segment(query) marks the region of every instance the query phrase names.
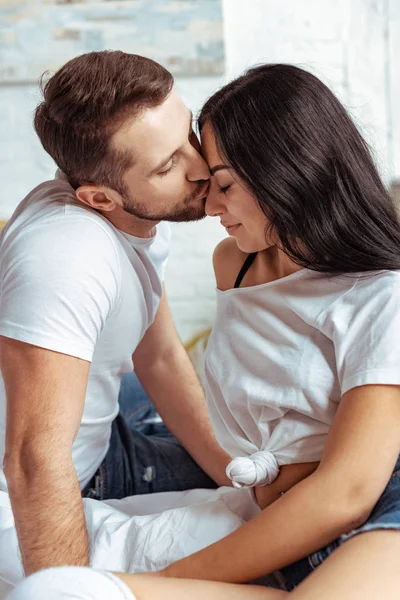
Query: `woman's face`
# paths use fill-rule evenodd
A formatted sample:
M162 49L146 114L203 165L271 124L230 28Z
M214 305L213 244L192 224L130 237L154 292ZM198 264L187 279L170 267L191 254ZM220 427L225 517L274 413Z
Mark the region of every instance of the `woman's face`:
M256 199L245 186L233 169L229 167L226 160L221 156L217 148L213 131L211 125L207 124L203 127L201 137L202 151L210 169L211 176L209 192L206 202L206 213L210 216L219 217L221 224L225 228L229 235L235 237L238 247L244 252L249 253L264 250L274 244L272 240L266 239L266 229L269 223L267 218L259 206Z

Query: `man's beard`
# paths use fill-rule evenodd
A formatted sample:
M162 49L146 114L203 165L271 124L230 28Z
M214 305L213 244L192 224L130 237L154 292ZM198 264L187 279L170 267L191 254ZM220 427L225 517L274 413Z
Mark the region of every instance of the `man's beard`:
M158 222L160 221L179 222L189 222L203 219L206 215L205 210L205 198L194 200L201 192L204 187L205 182L200 182L194 193L186 197L184 201L165 212L155 213L151 212L146 204L130 197L127 193L123 194L123 207L126 212L139 219Z

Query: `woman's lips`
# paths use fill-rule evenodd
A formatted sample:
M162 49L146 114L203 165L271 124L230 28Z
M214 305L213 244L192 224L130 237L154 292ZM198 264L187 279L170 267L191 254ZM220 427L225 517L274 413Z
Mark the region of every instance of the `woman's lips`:
M235 224L237 225L230 225L225 226L226 230L229 233L227 234L232 234L239 229L241 225L239 224Z

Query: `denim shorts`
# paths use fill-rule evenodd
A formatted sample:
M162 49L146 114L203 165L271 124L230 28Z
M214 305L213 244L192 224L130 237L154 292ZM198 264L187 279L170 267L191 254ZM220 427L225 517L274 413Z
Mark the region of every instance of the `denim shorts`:
M337 548L348 540L360 534L371 531L380 530L400 530L400 456L391 477L384 491L366 522L361 526L341 536L323 548L300 560L286 567L273 576L279 584L280 588L286 591L291 591L303 580L319 566Z

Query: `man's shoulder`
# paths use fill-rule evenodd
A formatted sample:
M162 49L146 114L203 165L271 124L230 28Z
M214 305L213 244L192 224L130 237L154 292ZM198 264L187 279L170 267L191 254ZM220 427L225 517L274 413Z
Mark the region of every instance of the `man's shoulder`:
M66 279L74 273L79 277L79 273L103 278L106 271L118 274L120 270L120 263L117 238L113 233L112 229L101 217L84 210L67 210L61 206L53 206L48 209L32 211L25 216L23 212L8 224L2 234L1 241L1 274L16 270L34 279L41 273L41 278L51 279L56 272L63 273Z
M44 182L32 190L17 207L3 230L1 243L3 248L11 238L15 244L24 244L25 240L35 241L39 244L43 241L47 246L50 242L56 249L61 243L75 245L79 243L85 243L89 240L94 243L98 240L104 243L104 238L108 238L115 243L115 238L111 224L97 212L86 207L77 200L74 190L64 179L56 179Z

